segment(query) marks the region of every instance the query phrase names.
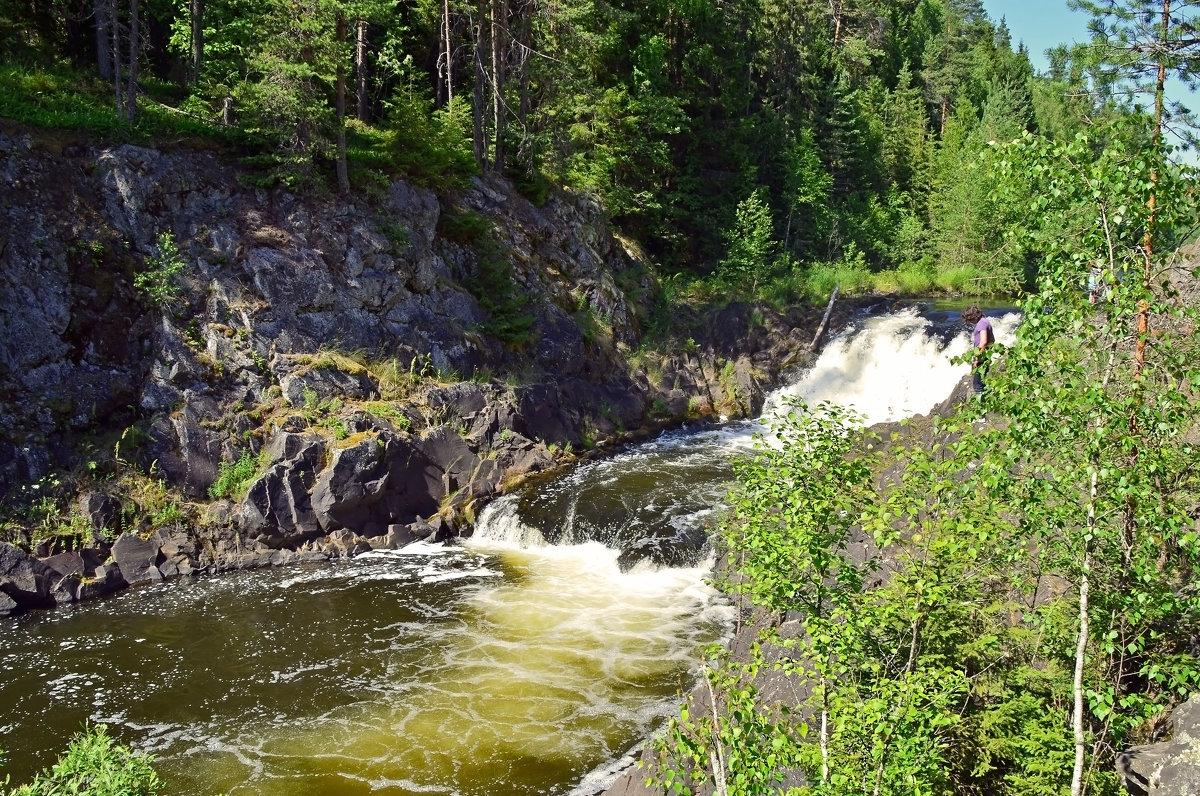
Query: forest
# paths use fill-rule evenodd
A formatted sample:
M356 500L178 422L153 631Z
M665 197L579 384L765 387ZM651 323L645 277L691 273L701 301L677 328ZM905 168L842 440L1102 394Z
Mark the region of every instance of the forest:
M1138 95L1150 65L1138 42L1186 37L1182 25L1126 24L1126 38L1107 34L1103 46L1054 50L1049 74L1035 74L1027 51L1014 45L1005 23L989 20L979 0L851 1L572 0L548 5L530 0L278 0L248 4L239 0L22 0L0 9L0 116L50 127L85 129L129 140L215 139L232 149L262 182L365 191L394 176L447 187L477 171L504 173L535 200L552 182L596 193L624 234L641 244L664 276L686 285L736 284L769 297L827 294L835 282L850 290L999 294L1034 285L1038 259L1014 234L1030 198L1001 190L995 145L1028 133L1060 141L1146 111L1154 95ZM1187 74L1186 53L1171 48L1170 71ZM1098 31L1121 17L1096 6ZM1184 122L1187 115L1167 107L1167 119Z

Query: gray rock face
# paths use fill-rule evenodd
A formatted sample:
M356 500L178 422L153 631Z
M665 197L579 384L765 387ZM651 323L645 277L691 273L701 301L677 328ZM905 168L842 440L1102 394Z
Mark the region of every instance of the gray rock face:
M536 208L502 181L478 179L460 194L441 198L420 187L394 181L382 197L319 198L241 187L232 168L210 153L125 146L47 151L28 136L0 133L0 424L0 499L60 469L77 467L73 445L83 436L119 438L120 462L162 475L185 498L203 503L222 468L248 454L268 462L243 498L198 506L203 522L142 538L123 527L120 501L96 494L77 507L93 526L92 551L40 564L14 547L1 555L13 573L0 576L0 612L43 607L177 575L277 565L464 533L470 515L514 480L552 467L565 449L652 430L688 415L753 413L781 362L797 363L788 317L751 318L750 308L733 306L672 356L634 368L627 355L641 345L638 313L625 292L653 295L653 277L609 230L603 209L592 197L559 191ZM535 320L530 344L514 349L479 332L489 317L464 285L479 263L472 246L437 235L442 211L484 213L511 264L514 289ZM174 295L157 307L137 292L132 276L156 265L161 233L173 236L185 265ZM385 402L391 421L368 416L368 402Z
M322 534L322 529L312 507L310 495L325 448L324 441L314 437L288 440L280 444L286 449L300 441L305 444L292 456L278 461L252 485L239 510L237 524L249 541L261 543L273 549L295 546Z
M1200 793L1200 694L1197 694L1175 709L1170 718L1171 740L1159 743L1133 747L1117 755L1116 767L1123 786L1131 793L1140 796L1194 796Z

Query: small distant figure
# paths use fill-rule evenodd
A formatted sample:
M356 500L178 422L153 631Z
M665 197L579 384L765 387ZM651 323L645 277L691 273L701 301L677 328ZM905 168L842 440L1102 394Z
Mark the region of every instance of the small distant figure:
M1096 305L1100 299L1103 282L1101 267L1093 265L1088 273L1088 295L1089 301L1092 305Z
M990 319L985 316L978 306L972 305L963 310L961 316L964 321L973 325L972 343L973 347L972 370L972 388L976 394L982 394L984 390L984 383L982 377L982 370L987 361L985 354L986 349L994 343L994 333Z

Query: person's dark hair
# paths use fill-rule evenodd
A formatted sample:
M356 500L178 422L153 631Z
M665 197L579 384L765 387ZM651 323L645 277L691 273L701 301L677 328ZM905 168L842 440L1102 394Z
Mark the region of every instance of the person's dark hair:
M963 320L969 323L976 323L983 317L983 313L977 305L971 305L962 311L961 316Z

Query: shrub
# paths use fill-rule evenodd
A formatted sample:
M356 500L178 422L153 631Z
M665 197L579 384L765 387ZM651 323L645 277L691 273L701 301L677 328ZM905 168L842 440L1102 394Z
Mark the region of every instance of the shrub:
M74 736L67 749L54 766L36 777L33 782L19 787L12 791L10 796L58 796L62 794L76 794L80 796L151 796L160 790L161 782L151 765L152 757L134 752L124 746L118 745L108 736L106 724L99 724L85 729Z
M180 288L178 277L185 265L172 234L164 231L157 238L157 255L148 259L146 270L133 276L134 287L150 305L161 308L168 306L177 298Z
M231 497L244 491L257 473L257 461L248 451L244 451L236 462L221 462L217 479L209 488L209 494L214 498Z
M962 293L970 295L979 295L981 292L979 287L982 274L972 266L960 266L937 274L937 285L944 290L955 293Z

